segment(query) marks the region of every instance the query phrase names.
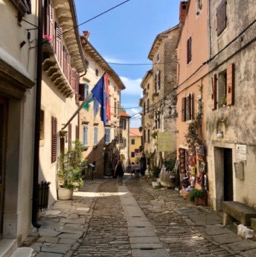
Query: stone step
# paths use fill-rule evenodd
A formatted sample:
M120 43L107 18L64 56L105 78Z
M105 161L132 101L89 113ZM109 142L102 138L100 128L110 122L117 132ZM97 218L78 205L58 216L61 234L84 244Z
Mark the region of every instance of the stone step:
M157 182L153 181L152 183L152 187L155 188L160 188L161 186L159 182Z
M17 248L13 254L12 253L11 257L32 257L33 249L34 248L28 247L19 247L21 248Z
M15 239L4 239L0 240L0 257L7 257L11 256L11 255L15 250L17 247L17 243Z

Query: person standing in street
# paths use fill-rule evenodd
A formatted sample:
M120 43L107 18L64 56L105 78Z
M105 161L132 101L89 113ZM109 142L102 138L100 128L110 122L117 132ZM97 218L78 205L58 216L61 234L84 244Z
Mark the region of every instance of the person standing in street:
M141 176L144 177L146 169L146 158L144 153L143 153L140 159L140 168Z
M117 181L118 185L122 185L123 183L124 168L123 163L121 158L120 157L116 165L114 173L117 178Z

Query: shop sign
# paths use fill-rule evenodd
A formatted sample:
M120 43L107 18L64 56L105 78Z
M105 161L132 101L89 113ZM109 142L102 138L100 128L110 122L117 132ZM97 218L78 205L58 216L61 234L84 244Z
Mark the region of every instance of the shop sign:
M174 133L168 132L158 132L157 141L157 151L160 152L171 152L175 150L174 139Z
M247 149L246 145L242 145L238 144L236 146L236 158L240 160L247 160L247 155L246 157Z

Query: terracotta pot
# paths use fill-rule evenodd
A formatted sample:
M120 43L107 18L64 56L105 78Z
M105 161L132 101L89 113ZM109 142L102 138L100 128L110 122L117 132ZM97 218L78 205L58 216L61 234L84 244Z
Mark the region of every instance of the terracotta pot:
M194 199L195 205L199 206L197 205L206 206L207 204L207 198L205 197L201 198L197 197L195 197L195 201Z

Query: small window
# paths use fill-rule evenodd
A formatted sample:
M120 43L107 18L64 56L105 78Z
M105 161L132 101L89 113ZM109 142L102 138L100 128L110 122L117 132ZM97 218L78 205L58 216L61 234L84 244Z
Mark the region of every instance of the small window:
M131 157L135 157L135 153L133 152L131 152Z
M121 129L126 130L126 125L127 127L126 123L126 119L125 118L121 118L120 123L120 125Z
M108 144L110 143L110 128L105 128L105 143Z
M148 82L147 87L148 91L150 88L150 84Z
M218 36L223 32L227 25L227 14L226 12L227 0L222 0L218 7L217 8L217 15L216 13L217 19L217 34Z
M150 129L148 129L148 135L147 142L150 143Z
M156 93L160 90L161 84L161 71L159 70L158 69L155 75L155 93Z
M227 90L226 84L227 86L227 71L225 70L218 74L217 95L217 103L218 107L221 107L226 105Z
M87 125L83 125L83 146L88 146L88 126Z
M156 58L156 63L158 63L160 59L159 53L157 53Z
M196 14L199 15L201 13L203 5L202 0L197 0L196 10Z
M191 62L192 60L192 39L190 36L189 39L187 41L187 64Z
M89 85L84 83L83 84L79 84L79 101L83 101L89 94Z
M150 109L150 103L148 98L147 100L147 113L149 113Z
M98 78L99 74L99 70L97 69L95 69L95 74Z
M131 139L131 144L134 145L135 143L135 139Z
M94 127L94 145L97 145L98 143L98 127Z

